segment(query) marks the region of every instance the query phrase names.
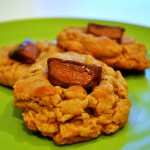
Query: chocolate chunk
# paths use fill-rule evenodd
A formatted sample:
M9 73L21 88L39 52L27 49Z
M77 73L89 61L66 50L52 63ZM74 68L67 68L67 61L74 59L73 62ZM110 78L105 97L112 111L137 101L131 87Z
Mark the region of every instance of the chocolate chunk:
M52 85L56 86L60 86L66 88L73 85L79 85L85 88L86 89L90 89L95 87L100 81L101 74L102 68L101 66L92 65L78 62L70 60L66 60L55 58L49 58L47 62L48 64L48 78Z
M21 45L17 46L14 50L10 52L9 57L12 59L19 61L23 63L31 64L35 62L37 57L38 57L38 56L40 52L39 48L35 45L35 43L28 39L24 41Z
M87 33L90 33L96 36L106 36L115 40L120 43L122 37L125 30L124 28L111 26L102 25L90 23L87 28Z

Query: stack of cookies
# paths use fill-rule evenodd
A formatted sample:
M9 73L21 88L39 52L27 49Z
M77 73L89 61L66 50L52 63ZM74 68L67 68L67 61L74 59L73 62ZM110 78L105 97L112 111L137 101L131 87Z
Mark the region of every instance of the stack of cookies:
M125 29L118 27L114 27L95 24L90 24L86 27L71 27L65 28L58 36L56 45L49 41L32 41L28 39L18 45L5 47L0 52L1 61L0 62L0 83L14 88L14 105L21 110L22 116L27 128L34 132L39 131L43 136L47 136L53 139L56 143L61 145L87 141L95 138L102 134L110 134L115 132L124 126L128 120L131 104L128 95L128 87L126 82L120 71L116 69L135 70L143 70L149 67L149 61L146 55L146 49L144 45L137 42L132 38L125 35Z

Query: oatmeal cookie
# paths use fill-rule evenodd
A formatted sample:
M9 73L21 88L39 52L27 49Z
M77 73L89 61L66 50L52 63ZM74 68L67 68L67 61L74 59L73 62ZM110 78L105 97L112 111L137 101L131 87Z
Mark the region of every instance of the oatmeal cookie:
M53 42L47 41L36 41L35 44L38 48L39 50L39 54L38 56L32 64L26 63L10 58L10 54L17 46L15 45L7 46L1 49L0 52L0 84L1 84L12 87L19 77L32 65L36 62L37 62L43 59L56 52L62 51L61 48L59 48L52 43ZM23 60L25 58L22 58L21 56L17 57Z
M127 88L127 83L119 71L114 71L113 69L102 62L97 60L90 55L85 55L72 52L68 52L64 53L55 53L48 60L48 67L47 64L47 59L37 63L30 68L14 85L14 96L15 98L14 105L21 110L23 118L28 129L41 132L43 136L51 137L59 145L68 144L90 140L95 138L102 134L110 134L115 132L124 126L127 122L131 104L128 97ZM91 89L86 89L91 85L89 81L95 82L96 78L101 79L93 85ZM51 82L49 79L49 72L55 82ZM93 70L90 66L96 67ZM53 72L50 72L49 66ZM98 68L99 72L95 72ZM77 84L75 84L75 80L77 80ZM67 75L69 79L67 81ZM88 77L88 79L83 79Z
M146 49L144 45L137 42L132 38L124 35L121 36L118 43L118 39L116 40L107 36L111 32L106 32L106 35L103 35L99 36L92 33L88 32L88 28L80 27L68 27L63 30L57 37L58 45L63 48L67 51L74 51L83 54L90 54L94 56L96 58L115 68L122 69L126 69L143 70L146 68L148 68L150 63L149 62L148 58L146 56ZM112 33L110 36L114 36Z

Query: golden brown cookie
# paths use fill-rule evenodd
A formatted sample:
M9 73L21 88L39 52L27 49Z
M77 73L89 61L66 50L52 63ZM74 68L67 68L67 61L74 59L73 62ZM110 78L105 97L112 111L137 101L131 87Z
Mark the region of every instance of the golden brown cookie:
M115 40L109 37L103 35L101 36L97 36L87 31L87 28L73 27L68 27L63 30L58 36L57 41L58 41L58 45L67 51L74 51L83 54L90 54L94 56L96 58L115 68L122 69L129 69L142 70L149 67L149 61L146 55L146 49L144 45L137 42L132 38L124 36L123 35L119 43Z
M5 47L0 50L0 84L1 84L12 87L19 77L32 65L36 62L43 59L56 52L62 51L61 48L59 48L52 43L53 42L45 41L36 41L35 44L39 49L39 54L37 58L36 58L34 63L30 64L24 63L16 60L9 57L10 53L17 47L16 45L8 46Z
M127 122L131 104L128 97L127 88L127 84L125 80L121 75L120 71L114 71L113 69L102 62L97 60L90 55L86 55L78 54L74 52L68 52L64 53L55 53L48 62L53 62L53 67L51 63L47 66L47 59L40 62L34 65L24 74L22 78L17 81L14 87L15 106L22 111L23 118L28 129L41 132L42 135L50 137L58 144L70 144L89 140L93 139L102 134L110 134L115 132L119 129L123 127ZM90 90L88 90L81 85L80 83L75 85L74 81L83 78L85 72L85 79L89 74L89 81L96 67L101 70L100 74L96 73L93 75L99 75L100 81ZM48 78L50 69L47 69L49 65L53 71L50 76L56 79L55 83L50 81ZM57 85L58 78L59 82L66 82L70 83L70 86L64 87ZM69 74L68 78L74 78L73 83L70 81L66 81L66 76ZM63 66L64 64L64 72L59 72L59 66ZM59 73L64 80L60 81L61 80L57 73ZM93 64L97 66L93 69L90 68ZM72 72L73 72L79 77L77 79ZM78 81L83 83L87 81ZM80 66L80 64L84 64L84 66ZM57 72L56 74L54 74L55 70Z

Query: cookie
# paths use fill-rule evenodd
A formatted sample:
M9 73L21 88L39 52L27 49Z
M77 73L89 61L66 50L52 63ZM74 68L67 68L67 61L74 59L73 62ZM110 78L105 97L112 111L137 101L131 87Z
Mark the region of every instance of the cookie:
M59 145L76 143L90 140L95 138L102 134L110 134L115 132L124 126L128 120L131 104L128 95L127 88L128 90L127 84L120 71L116 71L102 62L97 60L90 55L85 55L72 52L68 52L64 53L54 53L50 58L37 63L30 68L14 85L14 96L15 98L14 105L21 110L24 121L28 129L34 132L39 131L43 136L47 136L53 139Z
M39 51L37 52L39 53L37 57L38 58L31 58L29 62L22 62L27 60L29 60L19 54L17 54L13 55L14 58L11 58L10 55L12 53L14 54L14 48L16 51L16 46L18 49L18 45L14 45L8 46L5 47L0 50L0 84L7 86L8 86L12 87L19 77L32 65L36 62L37 62L43 59L56 52L62 51L61 49L56 46L51 42L47 41L36 41L34 44L31 40L30 43L31 43L30 48L33 49L38 48ZM21 49L23 47L23 43L24 45L27 44L23 42L22 47L20 45ZM17 57L17 61L16 59Z
M120 30L122 31L118 31L112 30L112 32L107 29L100 32L99 33L100 35L96 35L95 32L97 33L99 32L96 30L92 31L91 29L89 32L89 27L68 27L63 30L57 37L58 45L67 51L74 51L83 54L90 54L94 56L96 58L115 68L120 69L124 69L131 70L129 69L138 70L143 70L149 67L149 61L146 55L147 51L144 45L135 41L132 37L124 36L126 35L122 32L125 30L121 29ZM104 32L106 34L101 34ZM115 33L117 34L112 34Z

